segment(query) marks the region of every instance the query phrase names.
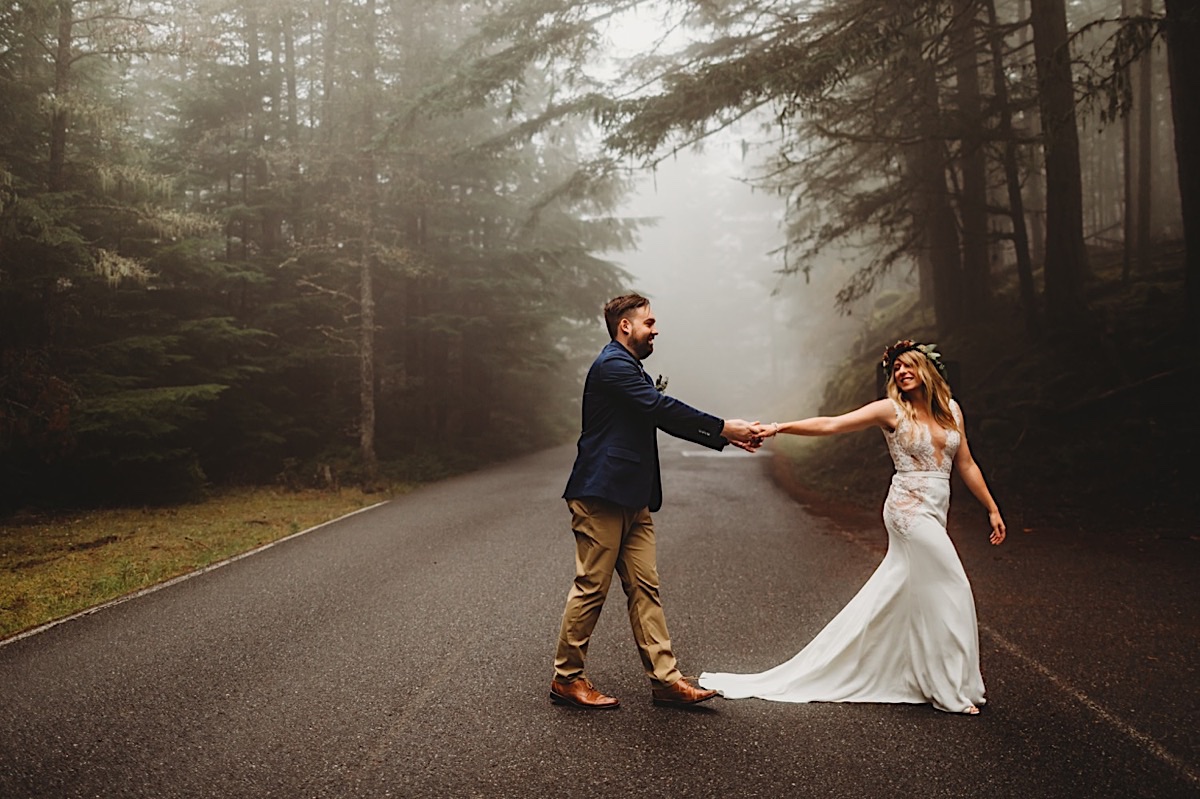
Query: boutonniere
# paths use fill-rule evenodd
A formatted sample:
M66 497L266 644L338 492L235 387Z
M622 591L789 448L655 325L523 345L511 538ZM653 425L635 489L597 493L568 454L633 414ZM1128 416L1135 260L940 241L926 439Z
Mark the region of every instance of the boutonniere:
M665 393L668 383L668 378L667 378L660 374L655 381L654 387L661 393Z

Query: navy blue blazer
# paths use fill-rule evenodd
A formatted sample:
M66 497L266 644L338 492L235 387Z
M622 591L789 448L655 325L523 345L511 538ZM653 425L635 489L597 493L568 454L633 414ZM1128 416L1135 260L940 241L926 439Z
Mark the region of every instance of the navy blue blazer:
M563 496L567 499L590 497L603 499L630 509L648 508L655 512L661 507L662 492L657 443L657 430L719 451L729 442L720 435L724 421L659 392L636 358L621 344L613 340L603 349L590 368L585 381L582 405L582 430L577 446L577 456Z

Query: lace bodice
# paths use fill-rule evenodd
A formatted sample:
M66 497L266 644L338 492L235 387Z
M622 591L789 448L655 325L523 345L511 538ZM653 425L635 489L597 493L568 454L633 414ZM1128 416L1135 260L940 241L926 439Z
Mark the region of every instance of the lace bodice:
M884 435L897 472L928 471L950 474L954 457L961 440L959 432L955 430L947 430L945 444L939 456L928 426L917 423L915 433L910 435L910 429L914 423L910 422L899 405L893 400L898 425L894 432L884 431ZM962 415L957 403L951 399L951 410L957 422L962 426Z

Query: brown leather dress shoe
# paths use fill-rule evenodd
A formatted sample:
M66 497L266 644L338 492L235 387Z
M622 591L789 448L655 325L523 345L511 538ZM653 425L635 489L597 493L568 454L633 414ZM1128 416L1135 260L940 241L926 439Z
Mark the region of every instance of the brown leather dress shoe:
M652 702L657 705L674 706L685 706L694 705L708 700L717 695L717 691L699 688L691 684L687 678L681 678L671 685L652 689Z
M613 709L619 707L619 700L614 697L605 695L595 689L589 679L581 677L569 683L562 683L557 680L552 680L550 691L550 698L552 702L559 704L565 704L588 709Z

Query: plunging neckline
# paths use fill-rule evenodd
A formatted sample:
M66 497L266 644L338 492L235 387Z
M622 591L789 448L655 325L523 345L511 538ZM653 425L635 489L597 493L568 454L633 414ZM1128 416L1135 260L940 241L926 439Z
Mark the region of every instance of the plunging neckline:
M923 429L923 435L928 440L936 462L939 468L943 466L946 446L949 438L949 430L939 425L939 428L943 430L943 440L939 447L932 433L932 423L926 423L916 419L914 423Z
M930 470L944 472L951 472L953 459L960 444L960 433L957 429L942 427L943 437L941 442L936 442L933 429L936 419L928 423L908 416L904 407L898 402L893 401L896 423L894 429L884 431L897 471L913 471ZM957 422L960 418L956 404L951 400L951 410Z

